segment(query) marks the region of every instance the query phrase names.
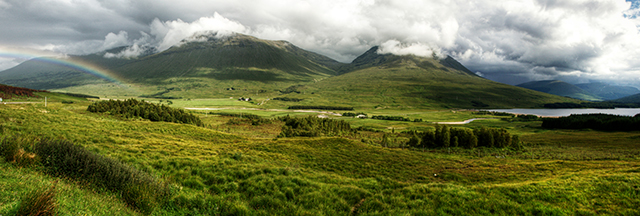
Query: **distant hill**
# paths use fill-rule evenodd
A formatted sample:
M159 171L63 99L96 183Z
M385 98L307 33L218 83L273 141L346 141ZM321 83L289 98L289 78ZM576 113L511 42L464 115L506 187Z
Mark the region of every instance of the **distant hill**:
M114 58L105 58L103 57L106 52L117 52L127 47L120 47L109 50L93 54L80 56L70 56L67 58L35 58L22 63L12 68L0 72L0 83L4 83L9 85L35 89L56 89L74 86L93 84L103 84L108 82L88 73L75 68L59 64L61 62L72 62L72 64L89 64L98 66L106 69L121 66L133 60Z
M558 80L544 80L542 81L534 81L521 84L517 85L517 86L533 90L551 94L583 100L594 101L602 101L602 98L598 96L580 88L574 85Z
M450 57L440 60L409 55L401 56L377 53L377 46L355 59L350 65L341 68L343 74L326 79L319 82L297 88L297 93L289 93L291 98L306 98L298 104L302 105L321 104L376 108L414 108L418 107L431 108L478 108L501 107L541 107L546 103L577 101L567 98L548 94L495 82L485 79L474 74L454 59Z
M626 86L622 86L612 85L604 83L583 83L581 84L576 84L576 86L584 90L605 100L612 100L640 93L640 90L634 87Z
M109 72L111 76L125 84L116 85L74 69L62 66L49 64L45 61L31 60L11 69L0 72L0 82L40 89L54 89L58 91L93 95L101 97L116 96L138 96L167 99L192 98L233 98L242 97L283 98L277 101L272 100L265 106L304 105L347 105L355 107L423 107L444 108L539 107L546 103L575 102L570 99L494 82L478 76L451 57L436 59L410 55L402 56L378 53L378 47L373 47L349 64L341 63L327 57L301 49L286 41L270 41L236 33L200 32L188 38L165 51L132 59L104 58L106 52L117 53L127 48L123 47L86 56L71 56L70 60L92 64Z
M228 35L220 35L215 32L204 32L183 40L180 44L160 53L148 56L114 69L121 77L138 83L161 82L168 78L199 77L213 78L219 80L248 80L265 82L284 81L312 81L314 76L327 76L336 74L332 68L338 67L341 63L324 56L303 50L286 41L274 41L262 40L251 36L235 33Z
M228 88L237 89L248 92L277 92L289 86L325 78L336 74L336 70L345 65L332 59L297 47L289 42L262 40L254 37L236 33L224 35L213 32L201 32L162 52L132 59L104 58L105 52L118 53L127 47L122 47L85 56L70 56L68 60L89 63L110 71L110 75L128 84L129 89L111 84L104 80L75 69L50 63L45 59L33 59L0 73L0 81L12 85L40 89L58 89L64 91L100 95L110 94L125 95L151 95L155 97L179 98L184 97L218 97L241 96L245 93L221 91Z
M27 88L17 87L6 85L0 84L0 98L5 99L10 99L14 97L38 97L33 93L38 92L47 92L43 90L28 89L30 88Z
M610 102L625 103L640 103L640 93L638 94L636 94L613 100L610 100Z

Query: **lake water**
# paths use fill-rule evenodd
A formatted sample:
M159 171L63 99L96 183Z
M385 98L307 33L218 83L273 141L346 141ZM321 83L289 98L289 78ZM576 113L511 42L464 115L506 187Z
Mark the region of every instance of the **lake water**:
M629 116L633 116L640 113L640 108L617 108L613 109L499 109L485 110L487 111L504 112L508 113L521 114L531 114L541 116L568 116L572 114L588 114L597 113L608 114Z

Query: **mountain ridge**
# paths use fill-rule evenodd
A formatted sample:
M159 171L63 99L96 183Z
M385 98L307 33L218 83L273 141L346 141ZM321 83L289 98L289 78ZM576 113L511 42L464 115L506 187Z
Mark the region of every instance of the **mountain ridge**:
M602 98L578 87L572 84L559 80L542 80L540 81L533 81L524 83L517 85L517 86L537 91L556 95L590 101L602 101Z
M162 52L141 57L124 59L104 58L105 52L76 57L102 66L131 86L138 87L134 93L125 89L112 94L165 98L212 98L245 97L249 92L269 98L302 93L308 88L314 98L301 103L356 104L342 99L360 96L369 101L361 101L368 106L447 107L470 108L499 107L523 107L540 106L544 103L572 101L491 81L477 75L450 56L443 58L379 53L379 47L374 46L348 64L341 63L322 55L304 50L286 41L263 40L252 36L235 33L201 32L190 37ZM72 86L60 89L66 91L108 96L111 86L92 77L83 81L80 72L75 73L79 76ZM58 78L61 83L72 73L62 68ZM0 75L0 82L7 81L6 77L3 71ZM289 103L269 102L275 104L285 105ZM112 52L121 51L127 48L118 48ZM379 96L370 97L372 93Z

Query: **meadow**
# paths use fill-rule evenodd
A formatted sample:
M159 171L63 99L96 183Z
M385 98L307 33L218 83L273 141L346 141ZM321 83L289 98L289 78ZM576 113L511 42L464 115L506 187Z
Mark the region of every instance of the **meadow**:
M541 127L541 121L510 121L504 117L480 114L465 110L409 109L355 109L370 115L383 115L422 118L424 122L409 122L329 116L349 123L354 128L365 128L356 133L343 136L278 138L284 123L273 119L282 116L303 117L317 114L279 110L275 111L234 109L210 111L190 111L201 119L205 126L150 121L138 118L127 118L86 111L90 102L66 98L53 98L46 107L41 103L0 105L0 130L4 139L13 139L21 142L25 152L32 152L30 146L45 138L64 140L82 147L93 154L112 159L165 183L169 195L160 198L146 209L137 207L127 200L128 188L112 190L82 178L51 175L43 165L19 163L0 158L0 215L14 214L33 192L54 186L58 213L62 215L86 214L91 215L436 215L496 214L501 215L638 215L640 202L640 132L607 132L592 130L550 130ZM494 118L453 126L474 129L482 127L505 128L525 143L524 149L498 148L457 148L411 149L401 144L409 139L409 130L433 130L434 122L461 121L472 118ZM172 100L172 107L239 107L236 100L188 100ZM268 119L257 124L236 115L219 114L223 113L247 113ZM386 135L396 144L382 148L381 140Z

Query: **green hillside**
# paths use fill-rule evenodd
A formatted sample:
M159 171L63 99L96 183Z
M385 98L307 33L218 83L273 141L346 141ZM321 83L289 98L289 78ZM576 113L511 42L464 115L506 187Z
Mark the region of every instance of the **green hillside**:
M521 84L517 85L517 86L537 91L551 94L556 95L584 100L595 101L602 101L602 98L598 96L580 88L574 85L558 80L545 80L541 81L534 81Z
M604 83L583 83L581 84L576 84L576 86L584 90L605 100L612 100L640 93L640 90L634 87L626 86L622 86L612 85Z
M270 41L236 33L226 36L219 36L215 33L205 32L194 36L163 52L134 59L103 58L106 52L116 53L123 50L123 47L85 56L71 56L69 60L89 63L110 71L110 75L122 81L125 85L117 85L72 68L34 59L0 73L0 81L13 85L41 89L56 89L60 91L99 95L103 97L113 96L117 97L128 96L150 96L164 98L198 98L237 97L260 94L275 94L293 85L304 84L326 78L335 74L335 70L344 64L327 57L301 49L285 41ZM231 91L226 89L236 89Z
M108 70L124 84L117 85L63 66L49 65L45 62L29 61L0 74L0 79L19 86L26 85L36 88L53 89L57 91L79 93L107 97L138 97L164 99L227 98L249 97L263 101L275 98L285 98L280 101L269 101L265 107L281 108L293 105L343 105L365 108L396 107L403 108L481 108L514 107L541 107L544 103L571 102L575 100L563 98L489 81L476 75L451 57L438 59L380 54L375 46L349 64L343 64L324 56L301 49L285 41L271 41L240 34L220 35L213 32L200 32L163 52L134 59L122 59L104 58L104 52L83 56L72 56L79 61L88 62ZM108 52L116 53L125 48L118 48Z
M128 59L108 58L103 57L106 52L119 52L127 47L120 47L88 55L77 56L71 55L66 58L48 58L50 57L35 58L22 63L14 67L0 72L0 82L9 85L35 89L47 89L47 90L86 85L109 84L109 82L89 73L81 71L73 66L77 64L84 65L93 65L104 69L108 69L120 66L132 61ZM70 65L63 65L62 62L66 63L70 62Z
M627 103L640 103L640 94L635 94L633 95L632 95L617 99L613 100L610 100L610 102Z
M263 124L253 124L246 119L210 114L196 114L209 126L199 127L194 125L151 121L87 112L88 103L74 104L53 103L46 107L41 104L4 105L0 110L0 131L3 137L0 143L0 215L14 215L23 206L28 206L29 195L41 188L55 188L53 194L59 215L389 215L555 215L638 214L638 187L640 183L637 132L555 131L540 128L540 121L523 122L495 119L475 122L461 127L471 128L490 127L505 127L510 133L520 135L526 146L521 150L506 148L484 148L469 149L460 147L423 149L401 147L409 138L410 133L360 131L335 137L311 137L275 138L282 130L284 123L274 119L263 119ZM141 176L152 176L151 182L162 182L159 187L168 189L161 195L153 193L153 187L128 187L110 188L91 175L65 175L54 172L47 165L49 159L29 160L34 148L39 149L46 137L75 144L87 158L61 151L57 154L69 156L63 162L79 166L91 159L109 163L97 168L102 170L120 167L131 167L124 170ZM393 121L336 117L340 120L371 122L376 121L385 128L394 125ZM433 131L433 125L425 122L409 122L424 131ZM64 169L59 172L84 173L91 174L93 170ZM459 115L482 117L462 110ZM386 140L392 143L387 148L380 145Z
M478 108L500 107L504 108L513 107L541 107L544 103L567 102L576 100L547 94L491 81L480 77L467 70L458 70L445 66L439 61L434 59L412 56L379 55L371 50L355 60L353 64L354 71L350 72L299 88L298 91L303 93L290 93L286 97L297 98L305 98L299 105L324 104L350 106L364 108ZM447 65L461 65L452 63L453 59L449 57ZM359 61L366 58L370 61Z
M219 80L239 80L269 82L285 82L310 81L314 78L336 74L326 65L339 64L327 58L321 59L319 55L306 52L285 41L273 41L261 40L250 36L239 34L234 34L230 36L218 36L214 33L198 35L190 41L186 41L163 52L142 58L130 63L114 69L122 78L138 83L162 83L169 78L209 78ZM315 63L313 59L320 59Z

